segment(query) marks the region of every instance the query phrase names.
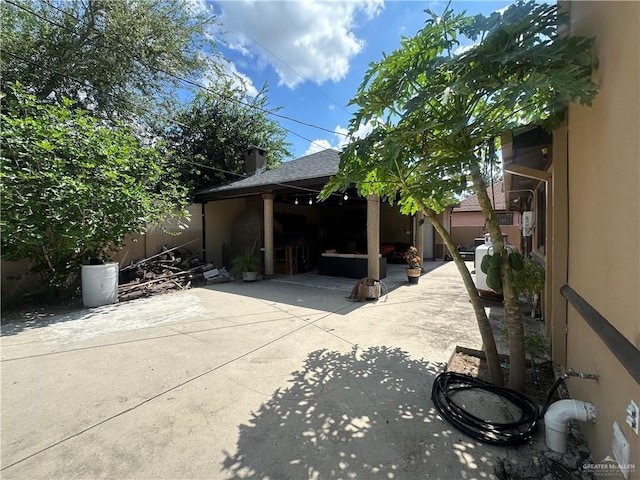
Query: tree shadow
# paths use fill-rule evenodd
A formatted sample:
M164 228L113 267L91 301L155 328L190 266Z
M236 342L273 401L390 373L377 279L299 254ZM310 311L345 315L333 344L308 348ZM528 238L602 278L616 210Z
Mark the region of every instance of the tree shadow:
M444 479L489 478L493 475L496 454L502 453L499 449L475 442L453 429L439 417L429 397L434 378L445 366L413 359L402 349L380 346L361 350L356 347L349 353L321 350L310 353L302 370L294 372L289 387L275 391L270 400L253 413L249 423L240 425L236 453L226 452L222 470L225 478L244 479L376 479L440 478Z
M381 296L379 300L356 302L349 299L352 289L358 281L357 279L320 275L315 271L289 276L280 276L272 280L253 282L232 282L207 285L202 288L236 295L294 306L307 308L340 315L346 315L366 305L386 302L388 293L408 284L404 265L390 265L387 270L387 277L382 280ZM428 282L428 274L442 266L444 262L437 261L425 263L422 282Z
M44 308L12 312L2 318L0 329L0 336L7 336L16 335L24 331L37 328L41 328L64 322L85 319L100 313L92 312L84 307L80 306L72 306L70 307L52 307L48 309ZM103 306L103 311L106 310Z

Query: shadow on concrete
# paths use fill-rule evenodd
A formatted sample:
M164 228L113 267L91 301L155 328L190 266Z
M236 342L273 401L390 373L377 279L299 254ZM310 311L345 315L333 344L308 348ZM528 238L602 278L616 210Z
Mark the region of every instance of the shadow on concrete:
M272 280L247 283L239 281L198 287L256 299L312 309L341 315L345 315L371 302L354 302L347 298L358 280L320 275L314 271L292 276L280 276ZM17 311L3 316L0 336L14 336L24 331L77 320L97 320L118 311L123 306L138 306L142 309L147 302L157 302L157 299L181 301L180 296L172 297L176 292L169 292L165 294L141 298L121 303L94 308L85 308L81 306L45 309L34 308L30 311ZM383 279L382 297L378 302L385 302L387 293L403 285L408 285L404 265L389 265L387 278ZM441 261L425 262L423 278L430 272L443 265Z
M80 306L77 307L44 309L20 312L14 312L2 318L2 323L0 329L0 337L16 335L24 331L37 328L41 328L60 323L77 320L82 320L107 315L119 305L116 304L90 309Z
M226 452L222 470L224 478L317 479L392 479L425 478L460 479L492 476L496 453L486 446L468 439L440 419L429 397L434 377L444 366L410 358L407 352L379 345L363 351L356 347L349 353L321 350L310 353L302 370L294 372L290 387L277 390L269 401L261 406L248 424L240 425L236 453Z
M278 276L273 279L254 282L248 282L236 281L228 283L215 284L203 287L209 289L262 300L269 302L275 302L299 307L303 307L341 315L345 315L367 304L384 303L387 299L387 294L400 287L409 285L405 271L405 265L392 264L388 266L386 278L382 280L382 295L380 299L363 302L354 302L348 298L358 280L353 279L320 275L315 271L289 276ZM445 262L439 261L425 263L423 276L421 281L426 281L428 273L442 266ZM419 284L410 286L418 288Z

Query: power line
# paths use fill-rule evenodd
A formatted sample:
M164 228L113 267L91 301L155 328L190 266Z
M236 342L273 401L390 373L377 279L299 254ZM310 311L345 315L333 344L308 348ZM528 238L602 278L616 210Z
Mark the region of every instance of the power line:
M158 113L141 106L129 100L121 98L113 93L104 91L89 84L89 87L99 92L125 102L144 112L180 126L192 131L198 131L191 126L170 118L164 116ZM66 74L57 71L10 52L3 52L12 57L23 61L41 69L68 79L86 87L85 82ZM246 175L226 170L221 168L192 161L180 157L180 161L190 165L208 169L229 175L240 177L241 179L248 178ZM320 193L320 190L317 190L290 184L282 183L273 183L269 185L274 185L314 193ZM284 129L291 133L321 147L324 147L290 130ZM338 194L330 194L338 196Z
M242 29L242 33L248 37L257 45L264 50L294 73L296 75L304 82L316 90L334 104L338 105L344 112L350 114L350 112L346 109L317 86L312 83L306 79L292 67L259 42L252 36Z
M139 60L140 64L155 70L184 83L199 88L223 99L234 102L247 107L255 109L264 113L270 115L306 126L337 135L348 136L344 133L333 130L306 122L262 108L240 100L234 97L224 95L192 80L177 75L157 67L153 67ZM11 0L2 0L43 20L48 23L64 29L73 34L79 33L74 30L56 23ZM53 5L48 3L54 9L81 23L81 19ZM126 45L121 42L117 39L113 39L121 46L134 56L136 54L128 49ZM92 26L90 28L98 33L102 33L96 28Z

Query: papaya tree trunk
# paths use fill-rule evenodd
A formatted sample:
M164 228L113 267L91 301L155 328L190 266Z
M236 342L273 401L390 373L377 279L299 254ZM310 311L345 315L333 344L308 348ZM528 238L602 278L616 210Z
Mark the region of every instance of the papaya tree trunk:
M497 385L503 385L504 382L494 336L490 323L475 284L467 267L462 257L456 248L450 234L444 227L437 217L435 212L422 206L423 213L427 217L443 240L445 244L452 256L454 262L462 278L475 314L482 341L488 369L490 381Z
M499 223L487 192L487 187L482 177L478 162L474 162L470 172L478 200L492 241L494 254L499 253L502 259L500 269L504 302L504 316L508 334L510 361L508 386L519 391L524 391L525 377L526 355L524 339L524 328L521 310L517 292L515 286L513 272L510 266L508 257Z

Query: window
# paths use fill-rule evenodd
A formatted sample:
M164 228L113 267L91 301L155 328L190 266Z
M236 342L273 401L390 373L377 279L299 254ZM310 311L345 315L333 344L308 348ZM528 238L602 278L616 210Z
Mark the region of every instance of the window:
M513 215L512 211L507 213L499 213L497 214L497 218L499 225L513 225Z

